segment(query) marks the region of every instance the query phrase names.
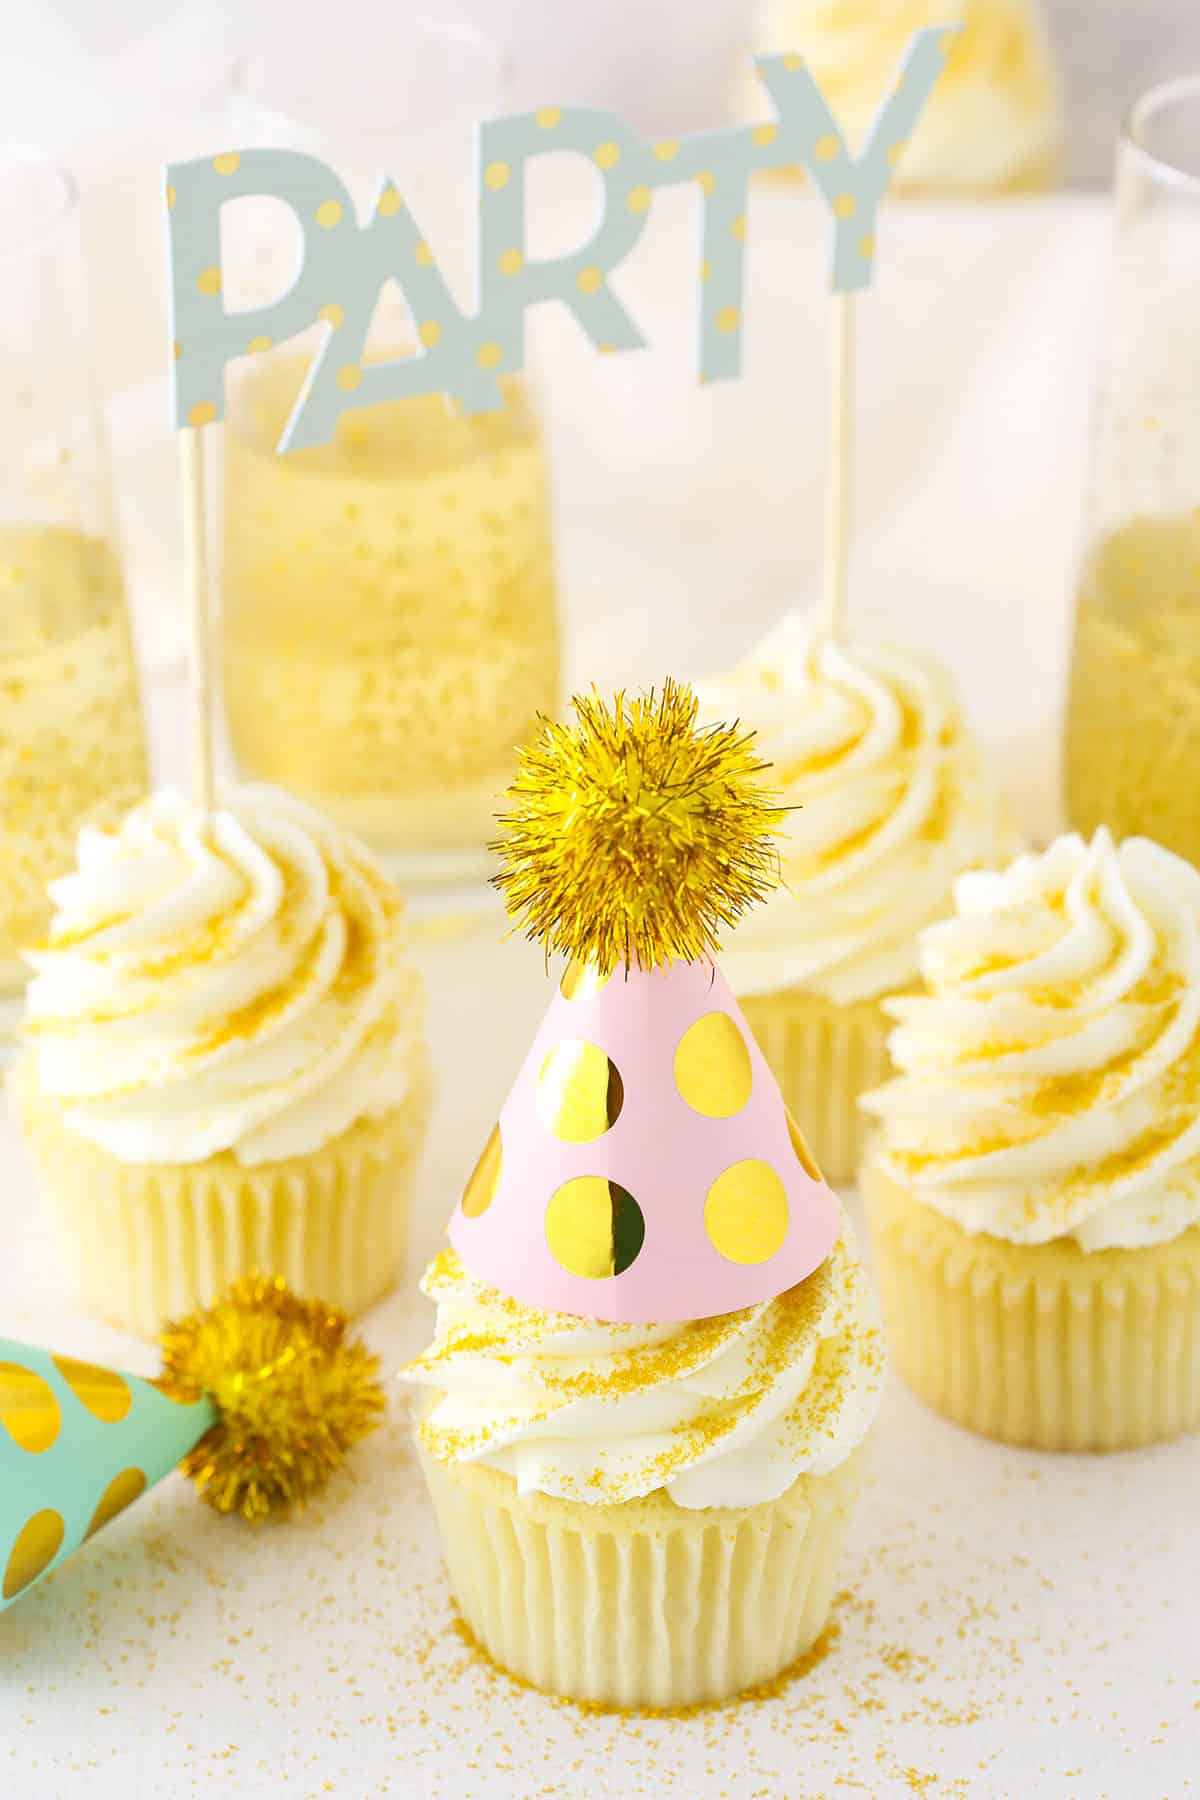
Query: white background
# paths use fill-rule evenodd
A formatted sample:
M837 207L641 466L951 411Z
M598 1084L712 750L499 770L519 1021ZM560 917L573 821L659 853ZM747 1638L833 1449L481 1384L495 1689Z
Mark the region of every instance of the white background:
M278 21L284 33L311 17L322 34L337 30L346 13L316 0L40 0L9 9L0 79L6 137L25 136L60 147L98 126L135 126L198 111L204 102L219 103L224 69L237 48ZM512 50L525 93L532 103L569 96L577 102L614 106L645 131L686 130L716 123L727 98L731 66L751 35L756 0L466 0L448 6L411 0L362 0L399 27L412 17L453 15L473 21ZM1108 179L1113 137L1120 113L1145 86L1200 63L1200 23L1187 0L1035 0L1049 26L1066 90L1070 123L1070 180L1103 185ZM793 17L820 16L824 0L791 0ZM873 0L881 16L907 0Z
M1200 1447L1194 1440L1109 1459L1045 1458L978 1441L925 1413L896 1386L886 1396L872 1481L851 1533L833 1640L823 1661L779 1696L676 1720L595 1716L522 1690L481 1664L458 1637L399 1399L348 1479L299 1525L256 1533L211 1517L176 1478L166 1482L0 1620L0 1793L8 1800L179 1800L190 1795L417 1796L438 1800L687 1796L687 1800L930 1795L1006 1800L1174 1800L1195 1791L1200 1699L1196 1526ZM1054 829L1058 707L1068 632L1105 221L1101 202L1061 200L961 212L894 206L880 230L880 288L864 307L854 608L946 655L1029 830ZM811 593L819 554L823 230L799 194L772 188L753 200L747 382L716 391L691 386L677 268L692 265L691 218L666 208L625 288L656 349L641 358L590 358L567 332L548 335L551 423L559 449L560 534L575 676L691 672L735 654L788 603ZM441 1099L418 1199L412 1272L433 1248L549 996L541 960L491 919L419 950L430 984ZM152 688L160 771L182 773L179 673L169 663L174 586L171 463L162 453L163 393L153 386L124 392L113 409L122 501L145 640L161 657ZM78 1317L68 1305L14 1133L0 1122L0 1331L148 1372L150 1352ZM363 1326L390 1371L428 1335L431 1315L410 1284Z

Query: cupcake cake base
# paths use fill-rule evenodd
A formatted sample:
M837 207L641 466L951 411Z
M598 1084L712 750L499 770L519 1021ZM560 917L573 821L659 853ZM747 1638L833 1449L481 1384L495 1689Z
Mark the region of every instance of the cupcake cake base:
M822 996L801 990L788 990L773 994L739 997L739 1005L776 1078L792 1116L803 1122L804 1135L826 1180L834 1184L854 1180L861 1156L865 1131L871 1127L858 1110L859 1095L884 1081L890 1072L886 1040L893 1027L877 998L839 1006Z
M915 1199L870 1164L861 1178L891 1354L900 1373L921 1400L960 1425L1007 1443L1056 1451L1110 1451L1142 1445L1200 1426L1200 1227L1148 1248L1083 1251L1071 1238L1028 1247L969 1232Z
M749 1508L686 1510L661 1491L617 1506L594 1506L535 1494L520 1496L511 1477L479 1466L441 1464L421 1449L421 1461L437 1516L455 1598L475 1638L498 1664L539 1689L579 1701L627 1707L669 1708L725 1699L777 1676L815 1644L828 1619L842 1538L860 1483L862 1448L827 1476L802 1476L776 1501Z
M167 1320L213 1302L233 1279L251 1273L282 1277L294 1289L356 1315L393 1288L404 1265L409 1197L430 1111L431 1084L422 1068L401 1105L373 1117L360 1119L316 1152L246 1168L228 1151L195 1164L126 1164L65 1127L56 1104L39 1089L29 1057L19 1060L10 1075L10 1093L65 1255L72 1284L86 1306L119 1328L150 1337Z

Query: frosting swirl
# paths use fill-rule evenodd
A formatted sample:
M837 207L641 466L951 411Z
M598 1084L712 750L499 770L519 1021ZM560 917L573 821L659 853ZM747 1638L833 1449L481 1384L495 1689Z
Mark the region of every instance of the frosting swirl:
M957 916L924 932L919 955L929 993L886 1003L899 1025L889 1041L901 1075L863 1100L884 1124L875 1155L885 1172L968 1230L1030 1245L1070 1236L1086 1250L1143 1246L1167 1240L1200 1222L1200 874L1189 864L1146 839L1131 838L1117 848L1103 829L1088 843L1068 835L1042 854L1019 857L1005 873L966 875L956 885Z
M922 27L960 25L946 63L898 168L896 188L966 192L1050 185L1061 153L1061 111L1055 65L1033 0L906 0L881 7L854 0L763 0L754 39L755 53L802 52L850 144L861 143L888 89L912 32ZM742 85L740 111L757 122L767 116L761 84L748 75Z
M769 782L789 810L779 842L784 883L741 923L722 952L722 968L736 993L750 995L797 987L844 1005L909 985L917 976L916 934L948 910L954 877L968 867L1000 861L1012 849L999 802L963 723L948 675L937 663L914 652L855 640L844 646L818 641L807 619L790 614L752 655L726 677L698 683L702 719L737 718L757 732L756 747L771 765Z
M115 833L86 828L79 837L77 869L50 887L55 909L46 946L27 955L36 973L28 988L25 1032L40 1089L60 1102L68 1127L125 1161L191 1163L229 1149L245 1165L310 1153L362 1117L388 1109L405 1097L418 1051L423 1001L418 979L401 960L401 902L364 849L299 801L264 786L238 788L209 816L168 790L138 806Z
M778 1298L747 1309L683 1325L616 1324L541 1311L506 1297L467 1273L455 1251L445 1251L429 1266L421 1286L438 1307L435 1343L402 1372L405 1379L434 1390L418 1431L427 1450L441 1462L478 1463L513 1476L519 1489L592 1504L617 1504L663 1488L681 1507L749 1506L782 1495L801 1473L825 1473L845 1460L864 1437L877 1410L885 1358L872 1295L846 1226L836 1247L820 1269Z

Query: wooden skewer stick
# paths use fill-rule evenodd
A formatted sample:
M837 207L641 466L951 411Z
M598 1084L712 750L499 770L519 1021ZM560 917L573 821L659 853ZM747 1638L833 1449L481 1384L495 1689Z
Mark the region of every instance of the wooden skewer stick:
M189 617L192 780L196 802L206 812L212 811L215 795L212 676L213 651L208 561L203 427L186 427L180 434L180 456L185 582Z
M845 627L851 519L853 398L854 380L854 293L841 291L831 296L827 408L828 412L824 568L818 635L826 642L839 642Z

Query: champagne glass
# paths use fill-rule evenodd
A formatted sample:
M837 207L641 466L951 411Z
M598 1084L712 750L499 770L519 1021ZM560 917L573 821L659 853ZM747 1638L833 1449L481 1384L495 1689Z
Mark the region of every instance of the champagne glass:
M7 1019L26 978L20 952L43 938L50 911L46 884L71 866L81 825L113 825L146 788L147 770L143 725L120 562L114 534L109 456L96 400L76 192L69 175L29 151L0 147L0 601L0 990Z
M315 346L314 332L254 357L234 371L226 436L222 590L222 671L230 742L241 771L294 789L376 846L399 878L420 884L472 879L486 872L498 795L509 779L512 749L558 701L559 643L553 548L543 438L528 382L509 379L499 413L468 418L435 393L348 413L328 445L279 457L274 448ZM300 148L329 162L365 212L383 172L392 176L435 243L439 263L462 304L467 291L472 194L472 125L479 116L502 109L508 79L504 59L484 37L463 26L408 22L351 4L331 42L282 42L234 67L232 111L236 147L267 145ZM294 250L289 221L271 201L248 199L231 204L225 259L231 305L261 304L288 285ZM383 288L367 355L393 356L411 343L409 320L395 288Z
M1199 76L1173 80L1150 91L1133 106L1123 127L1117 159L1115 232L1092 438L1085 549L1079 583L1066 738L1067 804L1072 823L1085 833L1107 824L1118 837L1139 832L1200 863L1200 472L1200 107Z

